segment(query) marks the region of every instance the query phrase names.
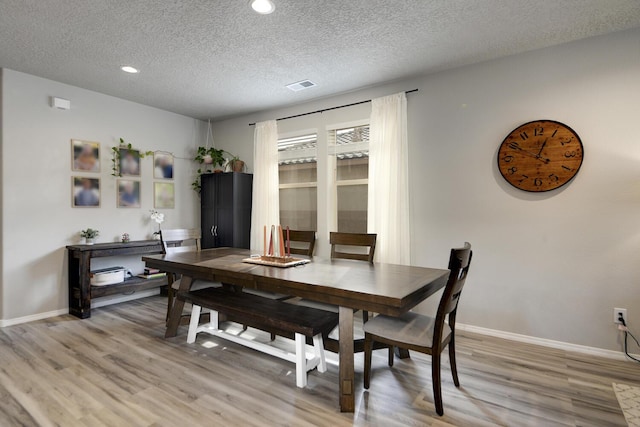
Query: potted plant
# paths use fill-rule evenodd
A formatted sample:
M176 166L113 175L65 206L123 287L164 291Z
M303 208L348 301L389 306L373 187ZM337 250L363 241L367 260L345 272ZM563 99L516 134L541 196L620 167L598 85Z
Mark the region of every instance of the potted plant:
M95 240L99 234L99 230L90 228L85 229L87 230L81 230L80 235L80 237L84 238L87 245L93 245L95 241Z
M150 218L158 224L158 231L154 232L152 236L154 240L160 240L161 224L165 219L165 214L161 213L154 209L153 209L149 211L150 213Z
M212 147L207 148L200 146L197 150L196 156L193 160L204 166L202 173L209 173L217 170L222 171L222 169L216 169L216 166L223 166L225 162L224 155L224 150L219 150Z
M194 161L199 163L200 165L197 171L197 175L192 184L192 188L199 193L201 188L200 175L204 173L213 173L224 172L221 168L225 163L224 150L219 150L212 147L206 148L208 147L198 146Z
M244 172L245 162L241 160L240 159L239 157L227 152L227 153L231 155L232 157L227 163L231 170L231 171L236 172Z

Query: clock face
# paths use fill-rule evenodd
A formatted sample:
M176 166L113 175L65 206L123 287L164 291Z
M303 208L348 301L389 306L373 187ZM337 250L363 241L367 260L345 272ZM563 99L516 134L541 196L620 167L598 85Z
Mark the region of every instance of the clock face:
M577 173L581 166L583 159L583 147L580 138L570 127L559 122L548 120L539 120L526 123L513 130L503 141L498 152L498 167L505 180L515 187L525 191L536 192L542 192L557 189L572 179Z

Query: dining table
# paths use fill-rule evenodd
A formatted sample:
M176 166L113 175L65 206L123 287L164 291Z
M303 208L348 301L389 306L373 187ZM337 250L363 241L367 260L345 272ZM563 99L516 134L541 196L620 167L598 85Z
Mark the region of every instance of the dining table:
M318 302L332 304L339 307L339 403L341 412L353 412L355 408L354 365L354 310L358 309L391 316L399 316L410 310L445 286L450 270L381 263L368 263L359 261L313 257L309 263L286 268L250 263L243 261L251 256L250 250L233 248L216 248L197 251L145 256L141 258L148 267L182 276L178 291L188 291L196 280L205 280L299 297ZM184 306L184 301L174 300L167 323L165 337L169 338L177 335Z

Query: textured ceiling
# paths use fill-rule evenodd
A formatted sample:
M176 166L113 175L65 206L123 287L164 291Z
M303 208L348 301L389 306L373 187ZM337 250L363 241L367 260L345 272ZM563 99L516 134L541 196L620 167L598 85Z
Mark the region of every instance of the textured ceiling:
M24 72L198 118L222 118L279 106L294 104L384 82L442 70L601 34L640 26L640 0L356 0L334 1L302 0L275 0L276 12L266 16L255 14L244 0L0 0L0 67ZM284 85L308 78L319 86L300 92L290 92ZM118 70L125 63L141 69L139 75L129 75Z

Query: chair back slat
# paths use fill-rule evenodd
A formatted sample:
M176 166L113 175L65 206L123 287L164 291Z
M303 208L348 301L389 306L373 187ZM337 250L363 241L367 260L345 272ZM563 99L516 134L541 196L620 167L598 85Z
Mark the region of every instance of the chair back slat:
M331 256L332 259L349 259L366 261L373 264L377 234L355 233L350 233L330 232ZM347 247L369 248L366 253L350 252L346 252L344 248Z
M159 231L163 248L165 254L170 253L193 251L199 251L200 247L201 233L200 229L168 229Z
M450 274L439 304L434 329L434 346L439 343L443 333L444 321L448 314L448 324L452 330L455 328L455 317L460 298L468 273L473 253L469 243L465 242L464 248L451 249L449 265Z
M289 238L292 244L293 244L290 249L291 254L304 255L304 256L313 257L314 249L315 247L316 235L315 231L311 230L289 230ZM283 234L285 233L283 230ZM286 233L285 238L286 240Z

